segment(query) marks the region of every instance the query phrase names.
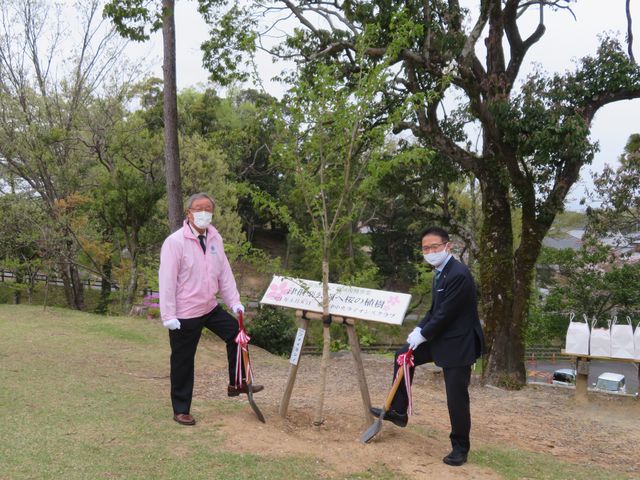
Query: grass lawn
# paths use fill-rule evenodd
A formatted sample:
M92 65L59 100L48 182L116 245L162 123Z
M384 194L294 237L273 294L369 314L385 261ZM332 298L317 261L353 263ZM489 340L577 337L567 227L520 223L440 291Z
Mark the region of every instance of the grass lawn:
M171 421L167 378L169 348L165 330L139 317L107 317L58 308L0 304L0 480L37 479L292 479L359 479L392 480L406 478L382 465L374 465L365 471L345 477L337 474L310 449L308 456L272 457L257 453L253 455L239 454L225 449L225 437L215 423L203 424L193 428L182 427ZM532 478L541 479L626 478L562 462L552 456L485 447L472 452L472 462L486 467L505 479ZM236 405L230 402L204 401L199 405L222 417ZM166 382L167 392L159 387L159 382Z
M181 427L166 419L170 408L168 393L159 396L157 384L149 379L168 374L168 344L165 331L141 318L131 317L105 317L63 309L26 306L0 305L0 479L214 479L316 479L326 472L322 464L308 458L269 458L225 452L224 439L214 426L202 426L196 429ZM394 478L389 471L371 471L348 478ZM221 412L230 406L220 405ZM208 408L217 409L213 402Z

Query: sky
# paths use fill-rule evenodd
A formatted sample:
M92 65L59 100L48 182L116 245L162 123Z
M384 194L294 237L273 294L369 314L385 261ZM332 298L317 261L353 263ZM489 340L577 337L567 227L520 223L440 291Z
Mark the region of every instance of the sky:
M578 59L588 54L594 54L598 44L599 35L606 32L624 41L626 31L625 0L580 0L572 7L577 19L565 11L550 12L545 15L546 34L529 52L520 79L537 64L545 71L562 73L568 70L574 70ZM592 125L591 137L599 143L600 150L591 165L582 169L580 179L568 196L567 210L583 210L589 202L582 207L578 202L592 189L591 172L601 172L605 164L615 165L631 133L640 133L640 100L619 102L604 107L597 113ZM207 37L208 28L196 10L196 1L176 0L177 83L179 89L202 86L207 83L208 74L202 67L200 45ZM162 39L159 31L146 44L133 44L127 50L128 56L139 61L152 75L162 77ZM274 66L267 56L257 59L264 87L271 95L282 96L285 87L270 80L277 72L278 64ZM635 58L640 60L640 5L636 2L630 2L634 19ZM538 21L538 11L530 11L521 19L530 23L532 32ZM480 2L469 0L460 2L473 9Z

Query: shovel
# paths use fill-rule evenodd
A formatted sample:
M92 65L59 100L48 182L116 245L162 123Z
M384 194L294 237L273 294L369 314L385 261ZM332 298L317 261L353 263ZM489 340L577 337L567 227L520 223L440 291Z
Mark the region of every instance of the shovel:
M252 378L248 348L248 344L244 350L241 345L237 347L242 349L242 356L246 378L247 394L249 403L252 409L258 418L263 423L267 423L264 416L253 399L253 391ZM238 312L238 318L240 331L244 331L243 312Z
M380 415L374 422L362 435L360 439L362 443L368 443L380 432L385 415L390 408L394 397L404 377L404 368L399 368L391 389L388 395Z

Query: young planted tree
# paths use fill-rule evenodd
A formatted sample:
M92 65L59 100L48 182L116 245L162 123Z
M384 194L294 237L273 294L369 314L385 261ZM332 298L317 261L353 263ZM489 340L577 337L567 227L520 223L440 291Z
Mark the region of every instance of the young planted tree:
M211 71L218 74L233 66L231 49L264 49L271 26L289 17L297 21L292 33L270 51L275 55L297 60L312 77L316 69L333 63L347 79L357 77L365 69L388 64L389 82L378 92L390 113L402 105L412 105L395 124L395 132L412 133L425 147L435 150L442 161L450 163L478 179L482 199L482 224L479 239L479 277L482 311L489 351L486 378L494 384L515 385L525 383L523 330L530 297L534 268L543 241L583 165L590 163L596 147L588 137L595 113L612 102L640 98L640 69L615 39L604 38L597 52L580 60L573 72L550 76L536 72L519 88L518 82L527 54L545 34L545 14L555 11L569 15L571 0L482 0L476 9L463 8L458 0L396 3L369 0L335 3L284 0L253 3L241 9L237 3L225 9L219 1L212 1L211 25L239 26L243 28L213 28L207 57ZM530 34L523 22L528 14L538 14L538 24ZM364 35L369 39L362 53L367 62L356 62L356 49ZM478 137L459 139L463 124L472 125ZM512 211L521 210L521 222L512 222ZM459 107L450 112L444 107L456 101ZM267 18L269 26L261 29L260 18Z
M313 422L320 425L323 421L324 392L331 345L329 306L330 302L329 289L331 250L338 238L352 228L352 223L359 213L366 198L363 182L369 171L385 152L385 136L389 131L388 123L373 124L368 121L372 109L378 108L376 93L380 86L380 69L365 71L350 85L342 84L339 70L329 65L318 69L314 78L301 78L285 99L286 109L280 118L287 126L285 136L276 143L272 157L282 175L282 182L286 183L290 202L294 205L293 209L261 192L255 192L256 201L260 207L277 213L295 239L301 242L308 251L317 252L322 272L322 298L317 300L322 304L323 318L323 351L319 393Z

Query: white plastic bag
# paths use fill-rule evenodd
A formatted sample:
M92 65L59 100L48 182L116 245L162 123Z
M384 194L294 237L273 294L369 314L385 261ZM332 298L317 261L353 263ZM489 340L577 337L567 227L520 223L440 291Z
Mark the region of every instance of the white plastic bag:
M588 322L586 315L584 316L585 322L573 321L575 314L571 313L568 330L567 329L565 353L588 355L589 353L589 344L590 334Z
M628 315L626 318L627 322L618 324L617 321L617 317L614 316L613 322L611 324L611 357L629 359L633 359L635 354L634 343L634 333L631 319Z
M611 336L610 331L611 321L606 322L609 325L605 328L596 328L597 320L594 316L591 324L590 349L590 356L611 357Z
M636 360L640 360L640 322L638 322L638 324L635 329L634 335L635 353L635 358Z

